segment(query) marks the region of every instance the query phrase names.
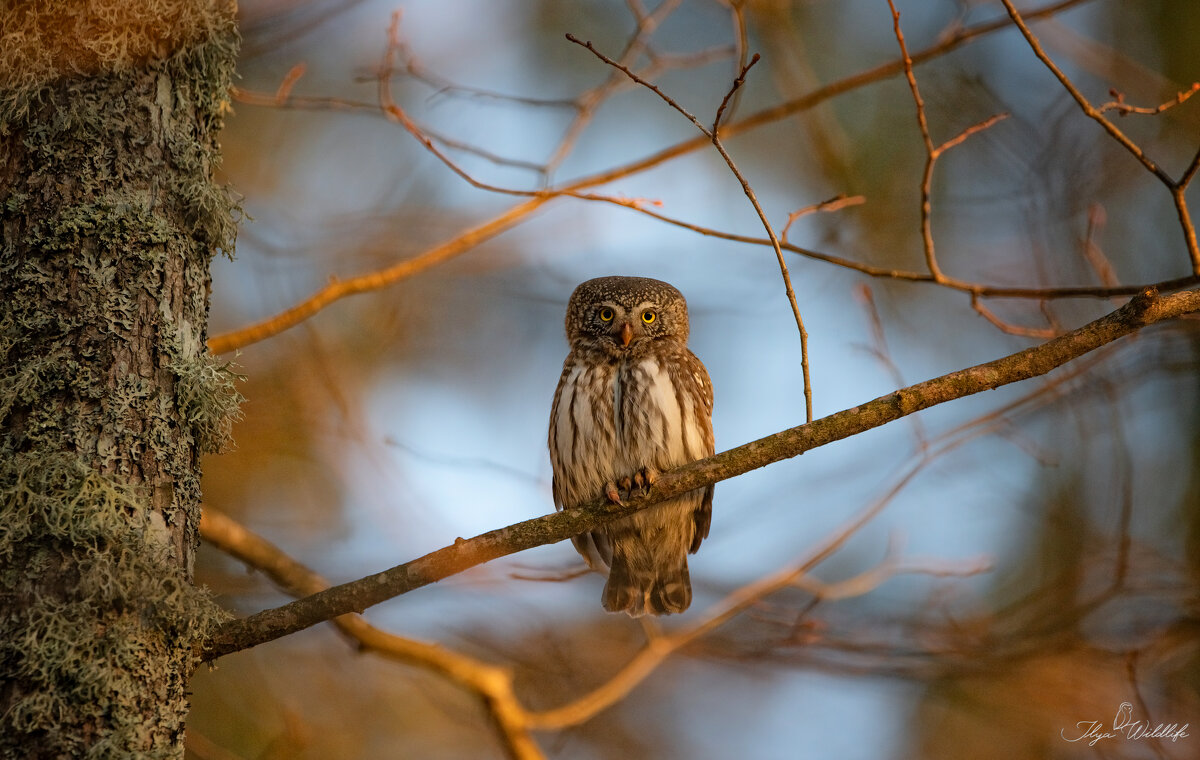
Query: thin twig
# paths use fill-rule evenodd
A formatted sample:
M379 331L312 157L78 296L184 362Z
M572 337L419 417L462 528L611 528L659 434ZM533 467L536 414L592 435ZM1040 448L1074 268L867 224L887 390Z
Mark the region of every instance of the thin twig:
M832 198L818 203L803 207L789 214L785 224L780 234L780 246L793 250L788 244L788 236L790 229L794 222L803 217L815 213L826 213L838 211L844 208L864 204L867 199L862 195L850 196L840 194Z
M749 71L760 59L760 55L756 52L749 61L741 69L732 86L723 98L717 110L711 130L711 134L715 134L719 131L721 120L726 108L729 104L731 99L744 83L746 75Z
M972 294L971 299L971 307L989 322L1002 331L1009 334L1044 340L1054 337L1060 333L1054 329L1044 328L1033 328L1017 326L1004 321L984 305L978 295Z
M628 68L597 50L590 41L584 42L568 33L565 37L572 42L586 48L605 63L624 72L630 79L655 93L676 111L692 122L695 127L711 141L741 185L745 194L753 206L770 240L775 253L785 287L785 291L799 331L801 344L801 363L807 422L813 420L811 383L808 354L808 337L796 299L787 265L778 239L752 188L723 145L717 130L709 130L693 115L655 85L639 76ZM738 89L743 82L746 71L759 59L756 55L733 83L731 91Z
M1144 115L1158 115L1169 109L1180 105L1188 100L1193 95L1200 90L1200 82L1196 82L1187 90L1179 92L1171 99L1154 107L1140 107L1131 105L1125 102L1123 93L1116 90L1110 90L1110 95L1116 99L1103 104L1096 109L1101 113L1111 110L1116 110L1122 116L1133 114Z

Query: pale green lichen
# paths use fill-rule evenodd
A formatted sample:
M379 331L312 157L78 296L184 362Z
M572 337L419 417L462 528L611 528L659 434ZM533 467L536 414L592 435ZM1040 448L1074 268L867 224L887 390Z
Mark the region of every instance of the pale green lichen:
M241 407L244 397L237 389L237 383L245 380L245 376L234 371L232 362L224 361L207 352L192 361L176 361L170 367L177 374L176 397L181 412L190 424L198 449L204 453L221 453L229 450L233 445L232 425L241 417Z
M127 702L148 677L160 680L164 692L190 671L190 650L179 643L199 641L228 616L205 592L189 583L182 569L160 552L148 551L146 506L133 487L100 476L69 454L46 457L19 455L0 463L0 564L4 569L3 587L20 594L22 586L58 571L58 561L67 555L77 563L68 575L78 581L65 596L37 597L26 606L5 605L0 617L2 628L21 634L0 640L0 659L8 676L26 687L4 717L7 739L56 731L59 718L86 705L104 715L110 724L104 740L96 744L67 744L61 749L86 757L128 757L135 748L145 748L144 756L173 757L174 750L155 750L145 710L158 708L150 703L131 711ZM36 537L38 548L30 552L30 539ZM163 669L164 658L175 665Z

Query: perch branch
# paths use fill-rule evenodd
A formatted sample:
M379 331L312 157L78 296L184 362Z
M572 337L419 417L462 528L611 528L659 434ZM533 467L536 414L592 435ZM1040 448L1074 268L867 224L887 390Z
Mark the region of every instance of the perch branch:
M582 507L546 515L455 542L425 556L372 575L221 626L209 640L198 646L197 656L207 661L293 633L337 616L365 608L497 558L594 530L607 522L676 495L748 472L854 435L939 404L1042 375L1085 354L1151 324L1200 311L1200 290L1163 295L1148 290L1113 312L1043 344L988 362L910 386L860 405L744 445L664 474L645 496L617 505L600 498Z

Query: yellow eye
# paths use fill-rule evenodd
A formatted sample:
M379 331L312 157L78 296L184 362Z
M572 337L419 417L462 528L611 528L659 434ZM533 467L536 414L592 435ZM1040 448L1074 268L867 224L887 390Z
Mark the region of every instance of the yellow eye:
M656 313L653 311L647 311L642 314L642 319L645 324L650 324L654 322L656 318Z
M614 312L608 308L604 308L599 312L599 316L602 321L606 322L611 321L614 317Z

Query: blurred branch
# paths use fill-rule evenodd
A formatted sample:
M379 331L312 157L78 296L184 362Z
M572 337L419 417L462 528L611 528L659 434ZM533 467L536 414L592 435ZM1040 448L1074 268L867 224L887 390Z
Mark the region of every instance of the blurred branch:
M1107 315L1038 346L904 388L866 403L744 445L663 474L646 495L617 505L602 497L579 508L546 515L485 533L468 540L459 538L454 543L425 556L381 572L221 626L210 640L197 646L197 656L206 661L269 641L343 614L365 608L491 560L588 531L670 497L724 480L857 434L936 405L1044 374L1085 354L1151 324L1200 311L1200 290L1163 295L1149 290Z
M440 245L413 258L378 271L343 280L332 279L328 285L300 303L257 324L212 337L208 345L213 354L225 353L265 339L296 325L344 297L381 289L465 252L515 225L552 198L564 195L615 203L706 235L757 245L772 245L770 240L711 230L654 213L635 200L623 202L617 198L584 196L580 191L631 176L712 144L710 136L678 143L643 159L574 180L561 186L540 191L514 191L530 199ZM844 94L903 72L906 65L917 65L939 57L975 39L1007 27L1001 20L964 28L927 49L911 55L910 61L896 60L831 83L801 97L758 112L742 120L722 125L714 135L723 139L783 119ZM1133 295L1150 286L1165 292L1200 283L1200 273L1191 276L1149 284L1112 288L1078 287L1038 289L990 286L947 278L941 285L978 295L1028 298L1112 297ZM298 98L291 95L290 89L299 75L294 67L275 94L262 95L239 89L234 92L239 101L262 106L380 111L382 106L331 98ZM932 275L879 268L783 243L779 246L810 258L841 266L872 276L933 283ZM453 148L471 151L500 164L518 164L429 132L413 123L415 137L431 148L433 140ZM1026 13L1025 18L1036 19L1050 16L1089 0L1063 0ZM1180 193L1200 166L1200 152L1180 182ZM394 72L386 66L376 75L383 80ZM437 155L454 169L451 162L434 149ZM395 53L389 40L389 55ZM471 177L472 184L483 186Z
M593 119L596 111L604 101L627 81L619 73L613 72L602 84L581 94L575 101L576 115L565 131L559 143L547 163L547 176L553 173L568 156L580 136ZM638 1L627 3L636 23L635 30L619 58L627 66L633 66L640 55L649 52L649 38L662 22L680 6L680 0L665 0L651 13L647 13ZM651 75L647 70L646 75Z
M752 188L722 143L718 131L722 114L732 96L744 83L747 73L761 58L756 53L741 70L723 99L716 113L712 129L708 129L692 114L654 84L644 79L619 62L608 57L595 48L590 41L584 42L568 33L565 37L574 43L584 47L605 63L621 71L633 81L652 91L671 107L690 121L714 146L738 181L757 214L769 238L777 259L789 303L800 335L801 347L801 362L807 422L813 421L812 394L808 350L808 335L796 299L787 265L777 236Z
M302 322L332 303L347 296L382 289L452 258L509 229L553 198L547 196L534 198L512 207L502 214L461 234L456 237L413 258L401 261L386 269L343 280L331 276L327 285L304 301L262 322L215 336L209 340L209 350L215 354L225 353L268 338Z
M529 732L557 730L584 723L625 697L671 655L711 631L770 594L790 586L800 587L820 600L837 600L867 594L890 578L904 574L924 574L942 577L971 575L988 569L985 562L952 564L897 559L895 543L890 541L886 557L875 567L843 581L827 583L808 576L810 570L832 554L882 510L918 470L919 466L913 468L888 493L833 532L805 559L730 593L695 623L669 635L654 635L632 660L601 686L559 707L542 711L528 711L515 696L511 671L438 646L384 632L368 623L360 614L345 614L329 621L364 649L442 675L479 696L501 735L508 755L516 760L534 760L543 756ZM205 542L262 572L291 595L301 596L329 589L329 582L232 518L212 508L203 509L200 530Z
M898 365L893 361L887 342L883 323L876 305L873 292L867 284L860 284L856 290L859 301L863 304L872 338L870 352L883 366L888 373L895 387L903 387L906 383ZM928 450L928 440L922 419L918 416L911 416L912 425L917 448L922 451Z
M476 693L496 726L509 757L515 760L539 760L544 757L529 733L527 715L513 692L511 670L483 662L440 646L388 633L372 625L359 614L344 614L330 621L346 636L358 642L362 648L401 662L431 670ZM290 594L303 597L328 589L331 583L225 514L206 506L201 515L200 532L203 539L215 547L260 571Z
M793 586L801 588L820 601L844 599L867 594L891 578L906 574L923 574L939 576L967 576L986 571L989 565L981 561L956 565L897 560L889 553L879 565L851 578L836 583L825 583L809 576L809 572L879 511L874 507L833 534L824 547L803 560L736 590L715 605L698 621L676 632L652 636L643 649L612 678L596 689L569 703L531 716L534 729L557 729L582 723L621 700L671 655L704 636L774 592Z
M1200 275L1200 248L1186 199L1186 189L1195 173L1200 154L1176 181L1103 114L1103 108L1097 109L1044 51L1037 38L1031 31L1021 13L1015 8L1010 0L1001 0L1013 22L1018 28L1037 58L1048 68L1077 103L1084 114L1095 121L1117 142L1139 161L1145 169L1159 179L1171 193L1184 235L1185 244L1191 260L1193 275Z

